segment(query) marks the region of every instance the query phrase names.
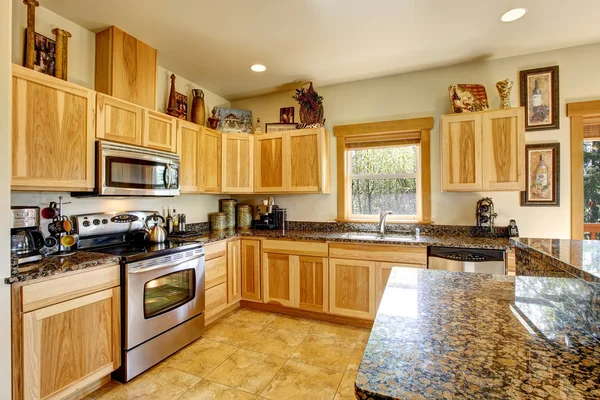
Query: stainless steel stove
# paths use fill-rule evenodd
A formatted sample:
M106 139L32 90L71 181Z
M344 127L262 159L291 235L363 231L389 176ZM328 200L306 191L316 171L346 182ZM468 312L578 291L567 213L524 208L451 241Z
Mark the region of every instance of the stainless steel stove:
M147 243L144 228L147 218L157 212L149 211L130 211L132 212L88 214L74 217L74 223L80 238L78 245L79 250L90 251L116 255L121 259L122 317L122 365L114 375L116 379L126 382L198 338L202 335L204 328L205 290L205 260L203 244L169 240L163 243Z

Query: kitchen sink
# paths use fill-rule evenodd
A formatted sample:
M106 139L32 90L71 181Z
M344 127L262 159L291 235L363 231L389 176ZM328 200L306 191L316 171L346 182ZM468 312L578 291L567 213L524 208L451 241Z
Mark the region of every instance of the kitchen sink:
M402 234L390 233L382 235L378 233L360 232L349 232L341 235L341 237L345 239L356 240L365 240L388 241L415 241L417 240L416 236L407 234Z

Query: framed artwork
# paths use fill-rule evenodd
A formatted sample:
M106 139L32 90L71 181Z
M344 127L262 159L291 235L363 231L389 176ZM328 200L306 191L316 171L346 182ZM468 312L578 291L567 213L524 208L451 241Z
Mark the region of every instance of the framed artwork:
M520 97L521 104L525 109L525 121L526 131L559 129L560 125L559 113L558 109L559 103L559 67L556 66L542 68L520 71Z
M297 124L295 123L266 123L265 126L266 133L272 133L286 131L292 130L296 130L297 128Z
M55 41L47 37L36 32L35 34L34 47L34 70L48 75L55 76L56 64L56 45Z
M560 143L546 143L544 144L526 144L526 190L521 193L521 206L560 206L560 184L559 180L560 172Z
M178 113L177 118L185 120L187 120L188 106L188 97L185 95L178 92L175 92L175 97L177 105L177 111Z
M480 84L456 84L454 85L450 85L448 89L451 106L453 113L474 112L484 111L489 108L486 90L484 86Z
M216 116L219 120L217 126L217 130L221 132L236 133L247 133L249 134L253 133L252 126L252 112L248 110L240 110L228 108L215 107L216 112Z
M285 108L280 108L280 123L294 123L294 107L283 107Z

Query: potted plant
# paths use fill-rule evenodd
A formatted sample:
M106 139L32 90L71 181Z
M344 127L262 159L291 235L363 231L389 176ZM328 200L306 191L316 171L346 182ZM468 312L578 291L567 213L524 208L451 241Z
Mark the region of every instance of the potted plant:
M324 117L323 106L323 98L314 89L311 81L308 89L304 88L296 89L296 93L292 98L297 101L300 106L299 114L301 123L306 125L317 124L323 124Z

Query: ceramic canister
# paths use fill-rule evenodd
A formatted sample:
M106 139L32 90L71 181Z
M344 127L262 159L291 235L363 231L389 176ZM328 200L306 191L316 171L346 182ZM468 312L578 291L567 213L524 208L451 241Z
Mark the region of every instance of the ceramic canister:
M237 225L239 229L247 229L251 228L252 224L253 217L252 206L250 205L242 205L237 205Z
M229 228L235 228L236 224L236 206L237 200L231 199L224 199L220 200L220 211L226 214L226 220L227 218L226 226Z
M215 212L209 214L210 224L211 230L218 230L216 231L225 230L227 227L227 221L226 214L221 212Z

